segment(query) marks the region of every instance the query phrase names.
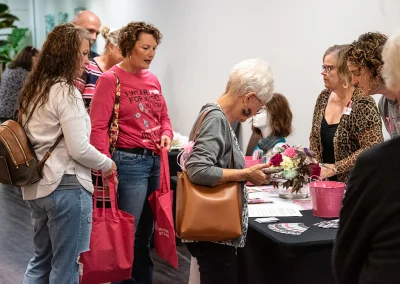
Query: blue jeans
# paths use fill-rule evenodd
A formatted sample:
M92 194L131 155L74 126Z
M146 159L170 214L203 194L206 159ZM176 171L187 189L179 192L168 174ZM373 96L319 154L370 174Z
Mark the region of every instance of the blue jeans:
M34 232L34 255L28 265L23 281L24 284L43 284L47 283L68 284L78 284L81 270L78 262L80 253L89 250L89 245L92 222L92 194L76 183L77 180L75 176L68 176L73 179L71 184L62 183L53 193L45 197L28 201L30 207L32 211L32 221Z
M160 160L159 156L154 157L150 155L141 155L129 153L117 150L113 155L113 159L117 165L119 182L118 189L118 205L120 209L129 213L135 217L135 236L134 259L132 274L132 278L118 283L125 284L135 283L136 284L141 283L152 284L153 262L150 256L150 241L153 231L153 214L148 202L148 198L152 192L158 189L160 172Z

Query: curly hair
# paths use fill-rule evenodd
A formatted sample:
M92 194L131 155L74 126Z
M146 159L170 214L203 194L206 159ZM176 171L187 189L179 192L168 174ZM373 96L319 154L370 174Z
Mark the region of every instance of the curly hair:
M13 69L19 67L26 69L27 71L31 71L32 70L33 60L32 58L36 56L39 52L39 50L32 46L27 46L21 50L16 56L12 62L8 65L8 68Z
M39 103L39 107L46 103L48 99L50 89L54 84L62 82L66 84L69 88L69 94L73 94L75 87L74 82L77 76L77 70L79 70L81 62L80 48L82 40L86 39L90 42L90 36L87 31L71 23L67 23L55 27L48 36L39 55L37 63L27 80L21 92L20 97L19 105L24 114L27 114L29 109L35 109Z
M381 74L381 66L383 65L382 54L383 46L387 40L387 36L381 33L377 32L369 32L364 34L363 34L355 41L351 44L346 54L345 59L353 65L366 68L370 72L372 76L370 84L375 85L377 79L383 81Z
M273 93L272 97L265 105L267 113L269 117L272 131L271 135L279 137L287 137L291 134L293 130L292 123L292 119L293 115L288 101L284 95L279 93ZM253 126L253 131L261 136L261 131L257 128Z
M158 29L151 24L144 22L130 22L127 26L121 28L118 39L118 46L120 47L122 56L125 57L129 56L136 43L139 39L140 33L145 33L153 35L153 36L157 43L157 45L161 43L162 35Z

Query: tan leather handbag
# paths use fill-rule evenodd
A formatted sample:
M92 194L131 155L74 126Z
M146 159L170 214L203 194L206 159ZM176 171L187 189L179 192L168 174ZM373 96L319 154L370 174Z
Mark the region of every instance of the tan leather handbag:
M186 171L182 172L178 172L178 176L176 198L176 231L177 237L185 240L206 241L225 241L235 239L242 235L242 196L240 183L236 182L231 182L220 184L214 187L204 186L193 184L189 179ZM205 112L199 120L193 135L193 140L195 140L198 131L204 118L209 112ZM233 158L233 146L232 148L232 160Z

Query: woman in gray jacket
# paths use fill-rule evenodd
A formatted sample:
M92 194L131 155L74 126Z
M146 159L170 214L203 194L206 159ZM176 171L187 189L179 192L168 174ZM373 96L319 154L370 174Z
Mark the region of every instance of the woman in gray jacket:
M232 284L236 283L236 274L237 268L236 251L237 247L244 247L248 221L247 192L244 184L246 180L258 185L268 183L268 176L261 170L269 165L261 164L249 168L245 168L244 156L239 146L235 134L230 125L234 121L243 122L254 115L271 99L273 91L273 76L269 64L259 59L248 59L235 65L230 75L224 94L217 99L216 103L209 103L202 108L191 132L191 137L199 119L205 111L209 111L200 127L191 153L187 159L185 164L189 178L193 183L212 187L218 184L234 181L242 182L243 209L242 207L242 236L234 240L223 242L214 242L202 241L185 243L192 256L196 257L199 267L201 284L222 284L226 283ZM234 165L231 165L232 147L234 158Z

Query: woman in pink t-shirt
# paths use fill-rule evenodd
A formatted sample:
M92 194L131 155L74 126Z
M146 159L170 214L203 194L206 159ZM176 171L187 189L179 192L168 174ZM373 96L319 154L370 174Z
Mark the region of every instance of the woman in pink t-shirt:
M162 37L158 29L151 25L144 22L131 22L120 30L118 45L124 58L123 61L101 75L97 82L93 96L90 114L92 123L91 143L101 152L110 155L108 130L113 112L116 94L117 77L120 81L119 128L119 133L116 145L116 149L112 157L119 168L118 173L119 184L118 189L118 202L119 208L135 216L135 259L132 272L132 277L135 283L152 283L152 271L153 265L149 252L149 244L153 229L153 216L147 199L152 192L158 188L160 164L159 153L161 147L170 148L173 134L165 100L162 94L160 83L155 75L148 70Z

